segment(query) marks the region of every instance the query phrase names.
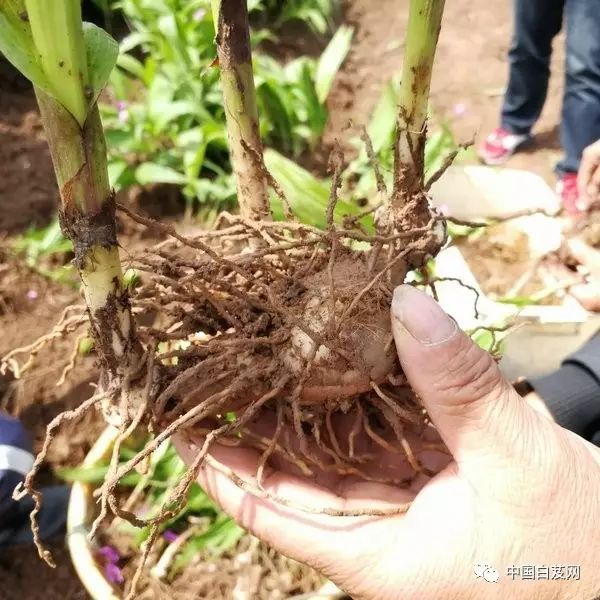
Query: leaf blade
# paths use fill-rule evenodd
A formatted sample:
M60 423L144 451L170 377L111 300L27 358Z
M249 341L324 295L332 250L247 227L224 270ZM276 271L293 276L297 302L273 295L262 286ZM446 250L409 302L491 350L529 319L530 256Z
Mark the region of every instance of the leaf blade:
M86 57L88 68L89 84L92 89L92 97L90 103L92 106L97 100L99 95L106 85L112 71L116 64L119 53L119 45L107 32L91 23L83 22L83 33L86 52Z
M139 184L144 185L152 183L161 183L182 185L188 182L187 181L186 177L181 173L172 168L155 163L148 162L140 165L135 171L135 177Z
M324 103L329 94L335 78L349 51L354 33L353 27L345 26L341 26L337 31L320 57L317 65L315 86L320 103Z

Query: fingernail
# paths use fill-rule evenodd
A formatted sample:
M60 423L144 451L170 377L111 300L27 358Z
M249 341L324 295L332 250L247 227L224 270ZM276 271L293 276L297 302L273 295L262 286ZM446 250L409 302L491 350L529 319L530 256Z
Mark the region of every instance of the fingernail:
M446 314L437 302L426 294L409 285L402 285L395 289L392 302L392 314L415 339L425 345L437 345L445 342L454 336L458 329L456 322Z

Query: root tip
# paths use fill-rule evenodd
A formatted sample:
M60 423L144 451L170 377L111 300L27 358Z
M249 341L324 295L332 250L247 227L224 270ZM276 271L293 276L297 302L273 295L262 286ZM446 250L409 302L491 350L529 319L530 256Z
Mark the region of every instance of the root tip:
M12 495L12 499L15 501L19 501L23 499L27 494L27 490L25 489L24 488L23 482L19 482L15 488Z
M52 568L56 568L56 563L50 551L43 549L44 550L40 550L39 554L41 559L45 561L48 566Z

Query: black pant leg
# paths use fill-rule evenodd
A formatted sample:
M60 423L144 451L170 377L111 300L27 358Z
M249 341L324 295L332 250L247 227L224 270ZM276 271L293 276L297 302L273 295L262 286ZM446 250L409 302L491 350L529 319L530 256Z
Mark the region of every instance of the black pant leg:
M546 98L550 71L549 69L553 39L561 29L565 0L514 0L514 33L509 55L509 81L502 110L502 127L513 133L522 134L529 133L540 114Z

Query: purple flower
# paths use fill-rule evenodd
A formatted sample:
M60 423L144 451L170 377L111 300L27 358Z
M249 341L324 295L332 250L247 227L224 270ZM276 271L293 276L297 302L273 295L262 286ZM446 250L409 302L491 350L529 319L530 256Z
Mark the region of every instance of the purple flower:
M125 101L117 101L115 106L116 106L118 112L117 114L117 118L120 123L126 123L129 119L128 103Z
M116 564L110 563L104 566L104 572L107 580L111 583L116 584L121 584L125 581L121 570Z
M107 561L105 562L116 564L121 558L119 553L114 546L106 545L99 548L98 553Z
M26 297L30 300L34 300L38 298L38 294L37 290L30 289L26 294Z
M198 22L202 20L206 14L206 10L202 8L198 8L193 14L192 17L194 21Z
M165 530L163 534L163 538L169 543L172 543L179 538L178 534L172 530L168 529L166 530Z
M118 563L121 557L117 549L110 545L106 545L98 548L98 553L103 559L104 564L103 567L106 578L110 583L117 584L121 584L125 581L121 570L118 565Z

